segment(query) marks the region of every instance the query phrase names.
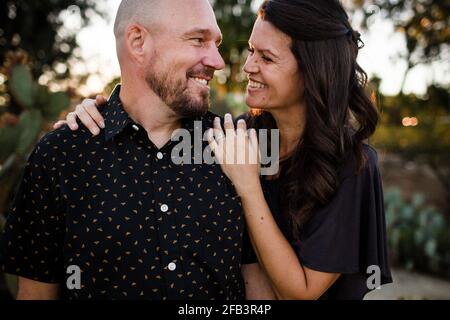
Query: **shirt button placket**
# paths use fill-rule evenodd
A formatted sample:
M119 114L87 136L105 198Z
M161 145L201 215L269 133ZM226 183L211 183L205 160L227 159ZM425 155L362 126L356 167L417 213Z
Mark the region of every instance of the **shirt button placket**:
M174 199L177 193L176 187L166 181L174 180L171 169L167 168L165 158L163 152L157 152L154 156L154 165L158 172L158 176L155 180L155 187L154 185L157 214L158 216L158 230L159 240L161 247L160 254L161 262L164 267L164 276L166 284L166 290L169 299L181 299L185 297L180 295L180 291L185 288L184 279L177 276L183 272L183 268L179 257L181 256L177 235L177 228L173 228L177 223L174 204Z

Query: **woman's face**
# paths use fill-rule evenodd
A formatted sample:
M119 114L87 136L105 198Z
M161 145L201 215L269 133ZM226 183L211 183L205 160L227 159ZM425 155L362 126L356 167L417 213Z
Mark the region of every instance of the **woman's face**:
M251 108L256 108L268 111L278 108L288 108L300 104L303 94L303 80L298 67L298 64L291 50L292 41L290 37L276 28L270 23L259 17L255 23L249 42L249 54L246 62L244 66L244 70L248 75L249 82L247 88L246 104Z

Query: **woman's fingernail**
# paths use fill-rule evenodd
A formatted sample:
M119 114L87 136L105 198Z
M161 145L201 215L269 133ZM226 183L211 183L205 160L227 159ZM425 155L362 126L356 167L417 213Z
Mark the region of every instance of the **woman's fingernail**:
M103 130L105 127L105 123L104 122L100 122L100 126Z

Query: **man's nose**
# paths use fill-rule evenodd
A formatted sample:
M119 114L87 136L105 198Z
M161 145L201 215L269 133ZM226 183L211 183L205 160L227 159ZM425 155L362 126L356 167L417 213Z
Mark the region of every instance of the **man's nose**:
M207 55L205 57L203 63L207 66L216 70L221 70L225 68L225 63L220 53L219 52L218 48L214 47L209 50Z

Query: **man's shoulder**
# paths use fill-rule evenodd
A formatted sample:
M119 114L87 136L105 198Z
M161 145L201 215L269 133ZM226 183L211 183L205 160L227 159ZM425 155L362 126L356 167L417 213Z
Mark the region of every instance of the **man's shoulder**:
M36 145L35 149L39 151L50 152L54 152L58 150L66 152L77 149L82 145L86 145L94 138L87 128L82 125L79 125L79 130L73 131L67 126L69 125L65 125L60 128L53 130L43 135Z

